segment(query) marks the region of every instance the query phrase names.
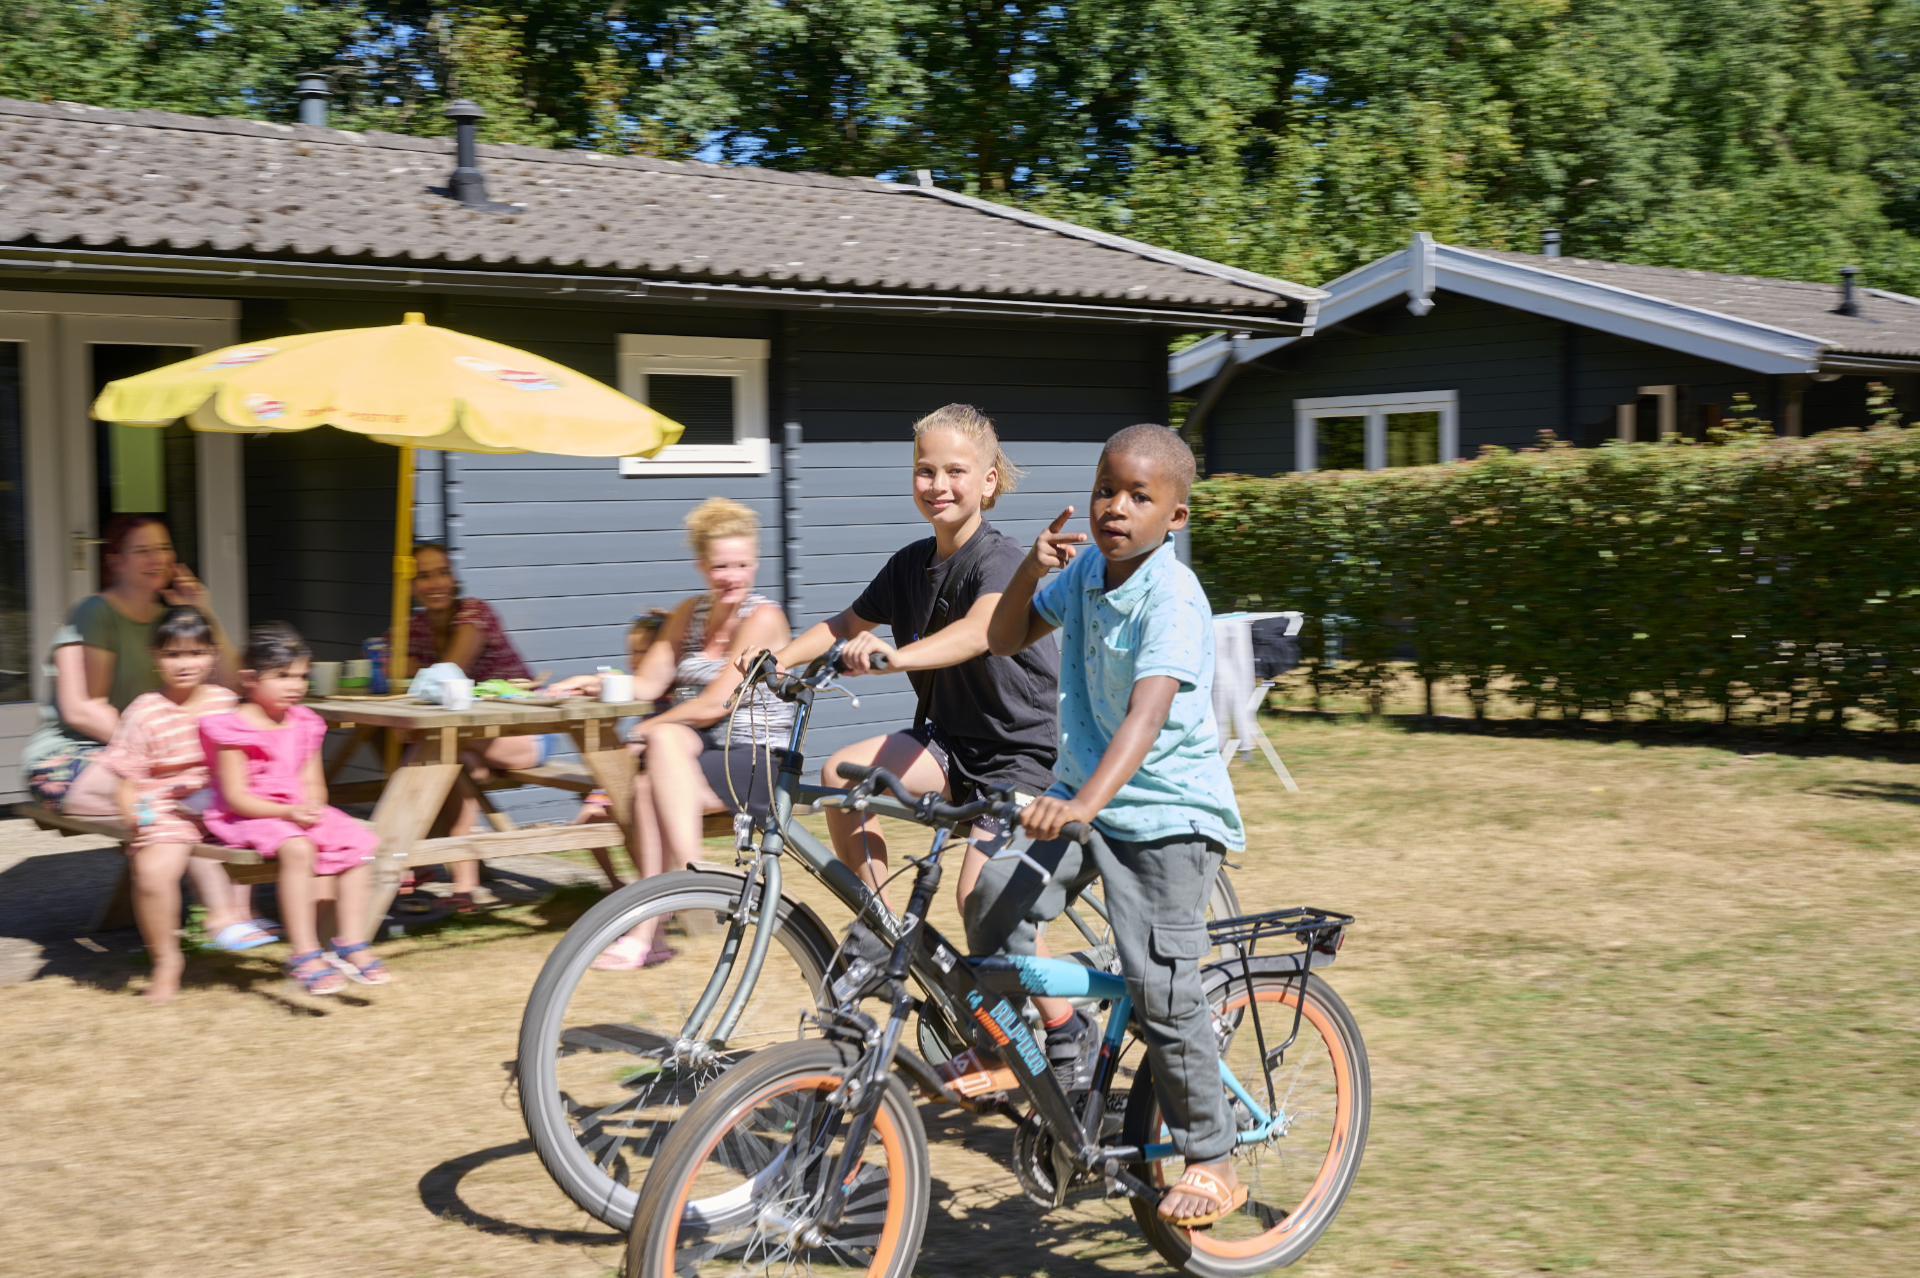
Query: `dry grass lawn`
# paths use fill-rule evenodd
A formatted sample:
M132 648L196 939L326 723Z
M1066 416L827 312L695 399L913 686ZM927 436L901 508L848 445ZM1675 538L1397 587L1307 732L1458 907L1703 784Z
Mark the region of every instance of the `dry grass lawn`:
M1920 910L1920 781L1906 762L1819 754L1746 754L1725 745L1661 745L1412 732L1363 721L1276 723L1273 738L1305 790L1286 795L1261 764L1235 767L1253 839L1235 879L1249 909L1309 901L1362 917L1330 979L1355 1008L1374 1062L1375 1125L1358 1186L1339 1221L1300 1269L1308 1275L1592 1273L1596 1274L1905 1277L1920 1254ZM181 1001L161 1010L137 1003L138 960L109 954L91 969L0 988L0 1269L36 1278L606 1274L620 1263L620 1240L570 1207L529 1155L507 1072L523 997L560 928L583 904L580 893L387 947L403 984L325 1001L289 994L267 958L196 961ZM1091 1275L1160 1269L1114 1206L1090 1200L1048 1217L1014 1199L1004 1130L927 1108L939 1202L920 1267L925 1274Z

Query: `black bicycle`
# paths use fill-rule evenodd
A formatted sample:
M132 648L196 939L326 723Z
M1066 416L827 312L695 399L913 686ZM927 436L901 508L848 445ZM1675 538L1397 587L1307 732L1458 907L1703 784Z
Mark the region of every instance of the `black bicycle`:
M839 941L818 913L783 888L783 867L796 862L863 923L881 946L899 940L904 923L793 816L810 802L832 807L848 801L848 791L802 784L803 746L817 696L838 691L839 644L800 673L783 674L764 656L740 686L764 685L797 708L787 749L758 752L754 765L774 771L771 819L758 829L736 817L736 867L704 867L647 878L611 894L579 918L549 957L528 997L520 1033L517 1069L521 1107L529 1134L547 1171L574 1202L605 1224L626 1229L651 1160L682 1111L731 1066L759 1048L793 1038L799 1018L823 998ZM913 1043L918 1058L936 1065L965 1046L967 1011L918 969L911 975L925 994ZM651 919L678 953L672 961L638 972L595 971L591 963L612 941ZM1093 955L1108 952L1101 901L1089 893L1067 918ZM856 800L873 813L912 821L916 808L885 794L869 794ZM1220 874L1209 907L1212 918L1229 918L1240 911L1226 874Z
M1143 1234L1171 1265L1198 1278L1238 1278L1299 1260L1330 1225L1358 1171L1370 1116L1370 1079L1362 1038L1346 1006L1314 970L1333 961L1352 917L1306 907L1218 921L1209 927L1229 957L1202 968L1229 1103L1239 1131L1232 1165L1249 1192L1245 1205L1207 1228L1175 1228L1156 1214L1157 1202L1183 1169L1161 1119L1150 1060L1140 1060L1114 1125L1112 1099L1133 1014L1125 983L1113 970L1063 959L963 958L925 921L952 838L988 812L1011 820L1016 808L1005 796L960 806L909 793L884 769L842 769L857 779L849 803L889 794L935 831L932 849L919 860L904 929L884 956L841 955L839 973L805 1037L754 1053L705 1090L656 1152L630 1228L627 1278L826 1272L905 1278L916 1262L930 1201L929 1143L907 1082L953 1105L981 1109L950 1092L906 1044L909 1021L928 1004L907 985L909 976L926 976L945 1004L964 1008L971 1039L1002 1057L1018 1080L1019 1098L985 1105L1016 1120L1015 1169L1029 1198L1056 1207L1079 1185L1127 1196ZM1021 1011L1030 993L1097 1000L1108 1012L1090 1087L1069 1093L1055 1075ZM1300 948L1260 955L1261 943L1284 937Z

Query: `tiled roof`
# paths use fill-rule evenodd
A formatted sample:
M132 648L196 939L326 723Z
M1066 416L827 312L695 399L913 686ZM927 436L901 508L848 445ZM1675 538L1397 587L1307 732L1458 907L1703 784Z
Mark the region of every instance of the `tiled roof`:
M451 140L0 99L0 244L130 249L192 254L640 275L662 279L881 292L930 293L1196 309L1235 308L1272 316L1323 296L1319 291L947 193L869 180L513 146L482 146L480 163L492 200L522 206L514 215L471 211L441 193L453 167Z
M1814 338L1840 352L1896 358L1920 356L1920 299L1864 287L1855 289L1860 315L1850 317L1833 312L1841 297L1838 283L1814 283L1745 275L1726 274L1485 249L1459 250L1598 284L1602 284Z

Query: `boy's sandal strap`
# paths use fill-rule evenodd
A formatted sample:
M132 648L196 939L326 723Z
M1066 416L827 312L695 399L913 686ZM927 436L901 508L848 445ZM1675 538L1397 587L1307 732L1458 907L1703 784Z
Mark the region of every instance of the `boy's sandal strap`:
M1248 1191L1244 1184L1236 1184L1230 1189L1220 1177L1202 1167L1190 1166L1172 1189L1194 1193L1210 1199L1215 1206L1212 1210L1188 1217L1167 1217L1166 1224L1182 1228L1197 1228L1211 1225L1241 1207L1247 1199Z

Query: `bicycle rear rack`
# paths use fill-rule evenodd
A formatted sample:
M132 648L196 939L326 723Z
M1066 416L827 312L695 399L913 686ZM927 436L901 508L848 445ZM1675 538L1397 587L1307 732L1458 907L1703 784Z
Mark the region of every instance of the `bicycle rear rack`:
M1319 908L1301 906L1209 922L1208 931L1215 945L1233 951L1236 956L1250 957L1260 941L1289 934L1303 946L1327 953L1335 953L1344 939L1344 929L1355 922L1355 917Z
M1208 931L1213 943L1231 955L1217 964L1230 970L1237 960L1244 982L1269 1102L1270 1118L1278 1118L1278 1102L1274 1092L1272 1071L1298 1037L1306 1000L1306 984L1312 966L1311 953L1316 951L1332 957L1344 942L1345 929L1356 921L1353 916L1317 908L1301 906L1209 922ZM1306 949L1298 968L1298 981L1293 990L1295 1009L1291 1031L1283 1043L1268 1049L1258 1001L1254 996L1252 962L1258 942L1289 935Z

